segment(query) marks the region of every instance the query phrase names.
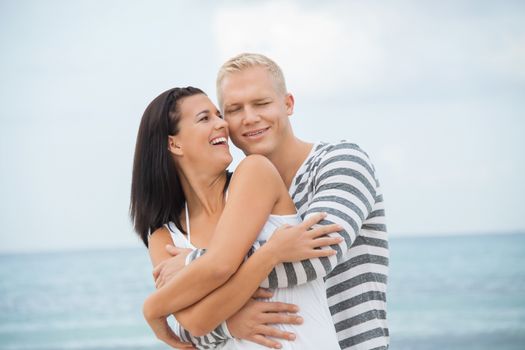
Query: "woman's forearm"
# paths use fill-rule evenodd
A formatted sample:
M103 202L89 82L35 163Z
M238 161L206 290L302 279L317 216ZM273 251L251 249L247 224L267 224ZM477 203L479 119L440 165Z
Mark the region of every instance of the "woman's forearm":
M278 199L283 185L278 172L264 156L251 156L244 159L237 168L232 178L229 191L229 198L214 231L209 243L207 253L202 256L184 268L166 284L147 298L144 304L144 317L153 319L170 315L179 311L197 302L226 282L237 270L270 214ZM251 220L238 220L247 216ZM259 186L262 182L266 186Z
M161 288L157 290L148 297L144 304L144 315L146 319L151 319L168 316L168 315L181 310L197 302L221 285L225 283L232 274L228 271L222 269L213 264L214 256L208 253L184 268Z
M207 334L217 327L220 323L227 319L240 309L249 299L278 262L274 256L269 246L264 246L252 255L226 283L203 299L193 305L175 313L178 322L194 336L201 336Z

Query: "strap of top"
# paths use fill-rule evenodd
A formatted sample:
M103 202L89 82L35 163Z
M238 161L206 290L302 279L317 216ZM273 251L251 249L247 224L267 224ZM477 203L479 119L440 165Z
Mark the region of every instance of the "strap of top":
M187 202L186 200L185 205L185 214L187 233L187 238L188 242L192 245L191 240L191 232L190 227L189 212ZM228 190L227 188L225 195L225 200L229 199L228 198Z
M185 202L185 217L186 221L187 233L188 238L187 239L191 245L191 234L190 227L189 212L187 202Z

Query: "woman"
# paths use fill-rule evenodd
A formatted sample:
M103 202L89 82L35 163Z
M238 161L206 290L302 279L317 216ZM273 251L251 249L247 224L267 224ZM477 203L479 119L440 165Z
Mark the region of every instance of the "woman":
M165 317L174 313L179 323L196 337L206 334L241 308L249 299L277 263L334 255L335 251L317 248L339 243L339 238L319 237L340 229L337 225L311 230L309 235L291 235L282 230L277 232L241 266L242 260L255 240L267 240L278 227L284 224L298 224L300 220L278 172L268 160L261 156L249 156L240 163L231 179L225 168L233 161L228 148L228 129L218 110L201 90L190 87L171 89L161 94L147 107L140 125L134 160L131 202L131 213L135 228L147 246L154 266L170 257L163 247L176 241L180 245L207 248L207 253L183 269L171 280L151 295L144 304L144 316L158 337L174 347L188 347L192 345L180 342L168 325ZM294 343L285 342L284 348L317 349L338 349L335 332L327 306L323 280L317 280L301 286L277 290L272 299L300 305L305 323L301 327L287 326L298 335ZM255 349L263 347L253 343L230 339L220 347L228 349ZM319 214L302 223L306 229L321 220L323 216Z

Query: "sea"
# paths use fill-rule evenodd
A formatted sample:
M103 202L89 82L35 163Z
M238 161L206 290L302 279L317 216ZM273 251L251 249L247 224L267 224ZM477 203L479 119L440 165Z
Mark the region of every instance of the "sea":
M391 341L391 350L515 349L525 350L525 233L418 237L392 237L390 241L391 254L388 287L388 313ZM0 254L0 349L19 350L61 350L166 349L170 348L156 339L144 321L141 312L143 300L154 289L149 258L144 247L130 249L12 254Z

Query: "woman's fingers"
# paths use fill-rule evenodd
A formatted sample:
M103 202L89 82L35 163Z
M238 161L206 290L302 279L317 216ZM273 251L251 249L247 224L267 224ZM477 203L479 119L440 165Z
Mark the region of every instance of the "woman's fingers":
M270 291L266 289L262 288L258 288L254 294L253 293L252 298L256 299L258 298L263 299L267 299L272 297L273 295L274 294Z
M157 280L159 276L162 269L166 263L166 261L163 261L157 265L153 270L152 274L155 281Z
M310 257L309 255L308 259L314 258L325 257L329 257L337 254L337 251L332 249L312 249L311 252Z
M312 248L316 248L334 245L336 245L340 243L344 240L342 237L321 237L323 238L319 238L312 240Z
M326 235L330 233L341 231L343 229L340 225L336 224L331 224L329 225L324 225L316 227L315 228L308 231L308 234L310 238L315 238L320 237Z
M316 213L311 215L303 221L300 225L301 228L305 230L307 230L311 228L311 227L319 222L326 217L327 214L323 212L324 213Z

